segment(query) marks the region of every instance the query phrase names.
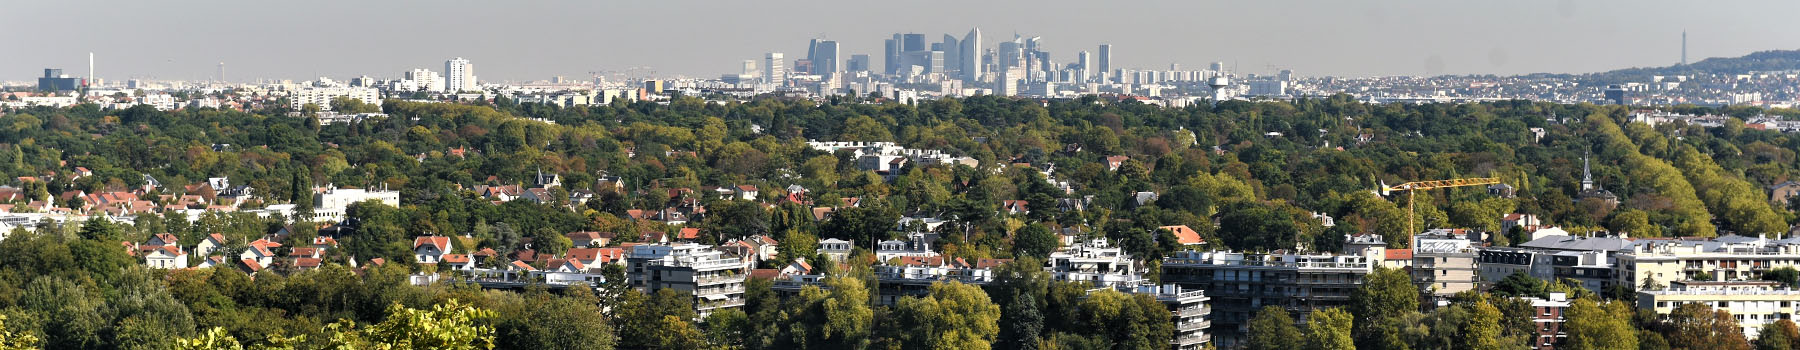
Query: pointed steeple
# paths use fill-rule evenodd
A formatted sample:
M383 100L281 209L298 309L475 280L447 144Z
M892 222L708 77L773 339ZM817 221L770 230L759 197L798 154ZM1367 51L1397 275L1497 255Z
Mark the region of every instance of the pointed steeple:
M1588 153L1584 152L1583 163L1583 178L1581 185L1583 191L1594 189L1594 182L1591 175Z

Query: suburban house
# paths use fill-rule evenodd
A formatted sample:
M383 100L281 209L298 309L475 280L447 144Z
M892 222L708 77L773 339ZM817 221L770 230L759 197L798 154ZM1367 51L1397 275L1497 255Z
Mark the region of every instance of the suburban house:
M450 270L465 271L473 270L473 264L469 254L446 254L442 256L442 264L446 265L446 268Z
M414 249L417 263L424 264L435 264L439 262L443 256L451 250L451 242L450 237L440 236L422 236L415 238Z
M612 235L603 234L599 232L589 231L582 231L578 232L571 232L566 235L572 242L574 247L580 248L603 247L609 244Z
M254 262L257 264L253 270L259 270L272 264L275 255L272 249L282 245L265 239L259 239L250 243L246 249L238 256L242 261Z
M161 269L184 269L188 267L188 254L175 244L157 246L143 255L147 267Z
M201 256L210 256L227 245L223 236L215 233L209 235L196 246L195 253Z

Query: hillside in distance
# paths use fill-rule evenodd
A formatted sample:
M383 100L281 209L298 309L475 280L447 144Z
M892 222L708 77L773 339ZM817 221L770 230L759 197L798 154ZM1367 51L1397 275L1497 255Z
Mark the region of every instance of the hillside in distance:
M1649 82L1653 76L1689 75L1694 74L1743 74L1754 71L1776 71L1800 69L1800 50L1768 50L1737 57L1718 57L1708 58L1686 65L1675 64L1661 67L1635 67L1602 72L1582 74L1552 74L1546 73L1532 74L1527 76L1549 78L1556 77L1573 79L1585 85L1596 85L1617 84L1631 82Z

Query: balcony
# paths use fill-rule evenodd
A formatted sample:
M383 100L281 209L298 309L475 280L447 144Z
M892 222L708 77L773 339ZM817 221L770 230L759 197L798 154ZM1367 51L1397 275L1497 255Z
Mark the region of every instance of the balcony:
M1176 322L1176 330L1179 332L1195 331L1203 329L1209 328L1211 324L1210 321L1202 320L1201 321L1183 322Z

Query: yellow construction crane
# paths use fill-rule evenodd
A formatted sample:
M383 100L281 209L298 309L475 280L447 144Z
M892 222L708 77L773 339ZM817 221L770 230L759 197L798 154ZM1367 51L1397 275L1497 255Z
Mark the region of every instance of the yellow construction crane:
M1379 194L1386 196L1392 191L1407 191L1409 195L1409 201L1408 234L1418 234L1413 225L1416 213L1414 205L1414 192L1421 190L1429 190L1433 189L1497 184L1501 183L1500 178L1463 178L1461 179L1435 180L1411 182L1390 186L1382 182Z

